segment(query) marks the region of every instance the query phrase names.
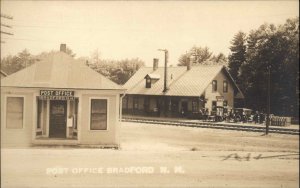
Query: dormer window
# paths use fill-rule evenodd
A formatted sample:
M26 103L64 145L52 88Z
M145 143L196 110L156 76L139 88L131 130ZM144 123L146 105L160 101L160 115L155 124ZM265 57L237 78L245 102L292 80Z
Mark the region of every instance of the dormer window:
M155 83L160 79L160 75L154 74L148 74L145 76L146 82L146 88L151 88L151 85Z
M146 78L146 88L151 88L151 79L150 78Z

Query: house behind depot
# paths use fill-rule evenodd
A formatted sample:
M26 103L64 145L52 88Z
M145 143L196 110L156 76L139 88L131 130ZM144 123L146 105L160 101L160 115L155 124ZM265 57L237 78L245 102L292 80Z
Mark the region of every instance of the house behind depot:
M222 115L232 109L236 100L243 99L243 95L225 67L218 65L210 65L179 67L167 67L167 75L165 80L164 77L165 68L161 67L158 67L158 60L154 58L153 67L146 67L139 69L127 82L124 86L124 88L128 89L122 103L123 114L132 115L154 116L167 117L194 117L206 112L209 115Z
M14 146L47 145L90 145L112 147L119 147L119 135L118 135L121 95L125 90L121 87L106 78L88 67L82 62L74 59L65 53L66 46L62 44L60 52L53 53L36 63L20 71L6 77L1 80L1 142L2 146Z

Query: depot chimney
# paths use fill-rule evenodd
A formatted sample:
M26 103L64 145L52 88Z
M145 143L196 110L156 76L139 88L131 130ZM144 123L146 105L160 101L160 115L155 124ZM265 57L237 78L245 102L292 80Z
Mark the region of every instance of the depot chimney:
M167 68L168 61L168 57L169 55L167 50L164 50L165 54L165 60L164 75L164 88L163 92L167 92L168 88L168 66Z
M158 65L159 59L155 58L153 60L153 71L154 71L158 69Z
M66 53L66 44L61 44L60 47L60 52L62 52Z
M191 62L190 57L187 57L186 62L187 60L187 70L190 70L191 68Z

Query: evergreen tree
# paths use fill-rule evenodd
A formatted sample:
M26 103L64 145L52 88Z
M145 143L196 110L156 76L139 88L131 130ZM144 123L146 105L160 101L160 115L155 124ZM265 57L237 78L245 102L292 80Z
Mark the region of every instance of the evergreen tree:
M241 66L241 73L238 78L240 81L240 86L246 97L246 106L255 110L265 111L267 106L267 94L268 72L267 68L271 66L271 112L277 115L294 116L298 116L299 100L299 83L298 85L299 77L299 23L298 19L290 19L283 25L275 26L272 24L265 24L261 26L256 30L252 30L249 35L247 41L246 61Z
M228 65L229 71L234 80L239 84L239 80L238 78L240 70L241 65L245 62L246 50L246 34L240 31L236 34L231 42L231 48L230 46L231 53L228 58Z

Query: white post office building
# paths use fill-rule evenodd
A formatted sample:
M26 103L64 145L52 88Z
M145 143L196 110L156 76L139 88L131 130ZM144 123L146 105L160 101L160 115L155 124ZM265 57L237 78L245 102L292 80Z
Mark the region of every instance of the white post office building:
M2 147L20 147L36 145L81 145L107 147L119 147L119 123L121 96L125 91L124 89L88 67L84 62L74 59L65 53L66 46L62 44L60 52L53 53L36 63L24 69L6 77L1 80L1 143Z

